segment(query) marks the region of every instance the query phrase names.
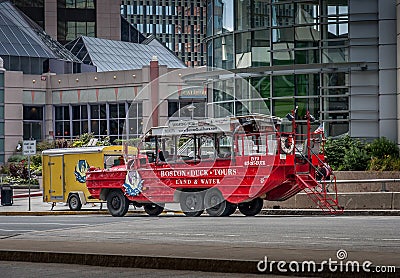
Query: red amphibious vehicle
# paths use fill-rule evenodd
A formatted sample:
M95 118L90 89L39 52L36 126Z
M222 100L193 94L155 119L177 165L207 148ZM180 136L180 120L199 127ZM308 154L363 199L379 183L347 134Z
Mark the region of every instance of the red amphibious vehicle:
M143 206L148 215L159 215L163 210L166 203L180 203L181 210L188 216L199 216L205 211L212 216L227 216L238 210L245 215L250 216L258 214L261 210L265 201L284 201L303 190L325 212L331 214L340 214L343 210L338 204L335 176L323 170L326 164L323 145L325 136L320 132L310 132L312 116L305 115L306 125L303 125L304 134L295 132L300 129L290 113L292 121L283 121L279 118L263 115L251 115L236 117L170 122L168 126L151 128L139 144L137 153L133 155L126 153L126 164L114 167L106 170L90 169L87 175L86 184L91 195L95 198L107 201L108 211L114 216L124 216L127 212L130 204L139 207Z

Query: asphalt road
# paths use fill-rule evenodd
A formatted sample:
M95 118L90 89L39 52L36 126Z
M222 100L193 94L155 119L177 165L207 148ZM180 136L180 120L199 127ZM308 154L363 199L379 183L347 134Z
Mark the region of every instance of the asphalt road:
M148 242L166 244L187 244L204 245L248 247L330 249L328 250L343 249L350 251L371 251L391 252L400 254L400 217L371 216L367 217L344 217L264 216L252 217L234 216L222 218L202 217L193 218L181 216L163 216L159 217L139 216L129 216L121 218L116 218L105 215L85 216L0 216L0 239L9 238L31 240L66 240L88 242Z

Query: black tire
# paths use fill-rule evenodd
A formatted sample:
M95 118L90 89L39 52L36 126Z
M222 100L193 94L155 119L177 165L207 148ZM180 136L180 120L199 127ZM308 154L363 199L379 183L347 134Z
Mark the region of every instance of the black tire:
M146 204L144 205L144 209L147 214L151 216L157 216L163 212L164 208L163 206L155 203L149 203L151 204Z
M226 201L226 208L224 212L221 216L229 216L233 214L236 210L238 206L236 205L238 204L229 203L231 202Z
M243 214L247 216L252 216L256 215L262 210L263 206L263 199L259 198L256 198L251 201L238 204L239 211Z
M204 206L207 212L210 216L223 216L227 208L227 204L222 194L218 189L214 188L207 190L204 197Z
M78 194L71 194L68 199L68 205L71 211L77 211L81 210L82 204L81 202Z
M181 209L186 216L195 217L200 216L204 211L204 200L203 193L201 192L181 192L180 197L180 205Z
M123 191L117 190L113 190L108 194L107 199L107 207L111 215L115 217L120 217L124 216L127 212L129 208L129 202L128 200L122 192Z

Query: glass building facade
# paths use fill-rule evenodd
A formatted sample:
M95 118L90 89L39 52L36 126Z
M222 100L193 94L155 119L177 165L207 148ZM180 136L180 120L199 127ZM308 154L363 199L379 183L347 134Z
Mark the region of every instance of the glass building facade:
M75 39L81 35L92 37L96 37L96 13L95 0L57 0L57 39L60 43L65 44Z
M221 81L214 85L214 93L210 101L236 114L245 113L254 108L250 105L247 110L242 107L242 102L255 103L255 97L264 101L273 115L283 117L298 105L298 116L304 115L308 109L319 121L325 122L325 131L332 136L343 134L349 131L349 77L352 65L346 66L349 61L349 27L349 11L348 0L327 0L289 1L267 0L208 0L207 5L207 36L206 40L207 56L207 65L217 68L227 69L245 77L254 88L258 91L259 95L253 96L250 90L237 84L224 84L231 81Z
M205 16L206 18L206 11L205 2L201 0L183 0L179 1L167 0L132 0L130 1L122 0L121 9L121 15L131 23L135 25L138 30L147 36L154 35L178 56L188 66L199 66L204 65L206 56L203 41L205 37L206 27Z
M96 11L95 0L57 0L57 41L64 44L75 39L80 35L95 37L96 35ZM13 3L25 14L39 25L43 29L45 29L45 23L46 19L45 14L45 9L46 1L44 0L35 1L27 0L12 0Z

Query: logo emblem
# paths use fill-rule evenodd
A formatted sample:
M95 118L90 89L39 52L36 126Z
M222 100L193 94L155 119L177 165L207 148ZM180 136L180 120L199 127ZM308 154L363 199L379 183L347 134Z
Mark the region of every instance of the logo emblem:
M138 172L135 170L130 170L132 171L128 171L126 175L125 182L123 185L125 189L126 194L132 196L136 196L140 194L142 190L143 185L143 181L140 176Z
M81 183L85 183L86 181L86 173L90 167L86 160L79 160L76 166L75 165L75 169L74 173L77 181Z

